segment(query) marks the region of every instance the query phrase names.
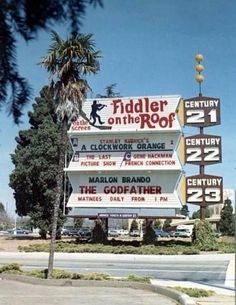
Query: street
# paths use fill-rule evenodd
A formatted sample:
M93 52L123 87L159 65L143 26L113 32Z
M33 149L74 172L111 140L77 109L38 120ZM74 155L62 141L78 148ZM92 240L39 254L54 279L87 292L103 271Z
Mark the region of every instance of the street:
M232 277L232 282L234 277L233 272L233 264L229 265L231 270L227 270L230 262L234 261L234 254L219 254L197 255L165 256L167 255L118 255L108 254L86 253L55 253L54 268L60 268L68 271L79 272L104 272L115 277L123 277L132 274L143 276L148 276L157 279L184 281L200 282L211 285L225 286L226 280L229 281L228 274ZM24 270L38 269L43 269L47 268L48 258L48 253L0 252L0 265L15 262L19 262Z

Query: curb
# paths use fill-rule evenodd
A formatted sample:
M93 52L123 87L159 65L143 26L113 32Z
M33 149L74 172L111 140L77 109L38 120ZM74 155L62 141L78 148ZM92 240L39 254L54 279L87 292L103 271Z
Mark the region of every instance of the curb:
M0 274L0 280L8 280L37 285L41 285L48 286L48 285L55 286L81 287L105 287L124 288L141 289L150 291L155 292L162 295L174 300L178 302L182 305L196 305L196 302L187 295L168 288L157 285L148 284L132 282L119 281L113 280L115 281L109 280L105 281L87 280L79 280L63 279L53 280L39 279L27 276L22 275L4 274Z

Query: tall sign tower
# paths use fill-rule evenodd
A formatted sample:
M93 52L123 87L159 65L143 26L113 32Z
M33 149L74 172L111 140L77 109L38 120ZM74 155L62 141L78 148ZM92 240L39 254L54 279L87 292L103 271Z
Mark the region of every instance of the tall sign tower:
M199 174L192 176L186 177L186 202L200 206L200 218L205 219L205 208L209 205L222 203L223 199L223 178L218 176L209 175L205 174L205 166L222 162L222 158L221 137L217 135L213 135L205 134L204 128L221 124L220 117L220 99L215 97L207 97L202 95L202 90L201 86L204 79L203 75L201 74L204 69L202 64L203 58L202 54L197 54L195 58L196 60L196 72L197 70L196 80L199 85L199 96L190 98L184 100L184 125L199 128L199 133L189 137L185 137L185 164L199 165Z

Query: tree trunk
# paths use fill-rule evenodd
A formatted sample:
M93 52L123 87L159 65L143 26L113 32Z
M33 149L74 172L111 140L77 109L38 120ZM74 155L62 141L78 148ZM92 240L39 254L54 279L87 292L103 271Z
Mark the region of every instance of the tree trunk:
M65 158L64 155L66 150L67 140L67 122L64 120L61 127L60 134L60 141L58 150L59 158L58 170L56 182L56 195L55 197L53 211L52 228L49 257L48 264L48 268L46 277L49 279L52 278L54 259L55 246L56 242L57 228L58 217L60 205L61 197L61 190L63 186L64 163Z
M47 231L46 230L40 229L39 234L41 239L45 239L46 241L47 237Z

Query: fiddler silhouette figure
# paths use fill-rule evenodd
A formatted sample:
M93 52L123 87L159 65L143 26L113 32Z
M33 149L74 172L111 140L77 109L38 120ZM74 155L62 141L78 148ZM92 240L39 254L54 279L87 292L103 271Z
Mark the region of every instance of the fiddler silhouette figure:
M97 114L97 111L99 111L103 109L103 108L107 106L107 105L97 103L97 100L94 100L92 105L91 106L90 120L93 119L93 122L90 123L93 125L95 125L97 118L100 125L104 124L105 123L101 121L100 115Z

